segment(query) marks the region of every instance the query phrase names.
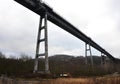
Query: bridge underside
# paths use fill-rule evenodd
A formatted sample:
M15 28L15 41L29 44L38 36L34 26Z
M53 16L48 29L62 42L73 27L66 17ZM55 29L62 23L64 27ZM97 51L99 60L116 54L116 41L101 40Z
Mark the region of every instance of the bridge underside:
M54 24L58 26L66 31L70 33L79 39L83 41L87 44L88 44L99 51L104 54L110 59L115 62L116 60L113 56L100 46L87 36L79 30L74 26L59 15L55 12L54 12L52 8L51 8L46 4L42 2L41 2L38 0L14 0L26 7L32 11L36 13L42 17L44 18L44 15L47 14L47 19Z

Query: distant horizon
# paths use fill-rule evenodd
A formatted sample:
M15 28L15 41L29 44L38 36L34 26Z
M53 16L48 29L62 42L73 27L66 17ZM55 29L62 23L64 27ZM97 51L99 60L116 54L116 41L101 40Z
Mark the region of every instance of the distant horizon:
M0 51L0 52L8 58L12 58L10 57L14 58L12 57L19 58L23 55L27 56L33 59L36 57L34 55L34 57L30 55L24 53L20 53L17 57L17 55L10 55L8 56L4 53ZM52 55L48 55L49 57L56 56L60 56L58 55L65 56L78 57L86 57L83 55L76 55L64 54L56 54ZM102 57L99 55L92 55L94 58L94 56L98 57ZM86 56L89 57L90 57L90 55ZM120 58L116 58L116 59L120 59ZM110 57L105 56L108 58ZM44 58L44 57L43 56L43 58Z

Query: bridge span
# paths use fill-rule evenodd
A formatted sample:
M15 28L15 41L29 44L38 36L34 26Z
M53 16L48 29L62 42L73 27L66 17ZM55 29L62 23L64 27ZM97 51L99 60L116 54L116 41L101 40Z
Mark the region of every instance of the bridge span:
M45 28L45 32L48 32L47 31L47 20L49 20L49 21L63 29L76 37L81 40L85 42L86 44L91 46L99 51L103 54L105 55L114 62L116 61L116 58L113 56L99 45L96 43L89 37L83 33L70 23L54 11L51 7L44 3L40 0L14 0L17 2L21 4L37 14L41 16L40 23L40 28L42 29L39 29L38 36L36 51L36 60L39 60L37 59L40 55L41 56L45 55L46 61L46 66L45 64L46 70L47 71L49 70L48 59L46 58L48 58L47 54L48 56L48 51L47 46L48 48L47 41L47 34L45 33L45 39L40 39L40 31ZM39 54L39 43L43 41L45 41L45 45L46 43L45 47L47 48L45 48L46 52L45 50L46 53ZM37 68L38 61L36 61L35 71L36 69L37 71L38 66ZM41 20L44 19L44 26L41 26L43 21Z

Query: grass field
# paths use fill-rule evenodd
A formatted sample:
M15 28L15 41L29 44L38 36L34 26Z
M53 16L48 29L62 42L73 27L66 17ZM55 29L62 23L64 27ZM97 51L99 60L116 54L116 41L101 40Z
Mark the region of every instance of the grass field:
M69 78L71 79L59 79L51 81L50 82L49 84L120 84L120 78L75 78L77 79L73 78ZM48 83L44 83L42 84L46 84Z
M49 83L44 82L40 84L120 84L120 77L100 77L94 78L96 77L92 78L61 78L53 80L48 81Z
M2 83L2 81L0 81L0 84L17 84L15 83L20 84L120 84L120 77L93 77L89 78L65 78L51 79L46 79L32 80L34 79L30 80L24 80L20 79L15 81L17 82L14 82L14 81L10 83L11 82L7 80L8 83Z

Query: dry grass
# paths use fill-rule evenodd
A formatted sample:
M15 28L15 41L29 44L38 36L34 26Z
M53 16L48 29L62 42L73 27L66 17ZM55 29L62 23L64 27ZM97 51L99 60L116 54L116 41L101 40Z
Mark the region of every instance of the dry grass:
M84 84L88 83L88 79L82 78L70 78L66 79L64 78L60 78L62 79L57 79L50 82L49 84ZM90 80L89 79L89 81L90 81Z
M95 77L93 78L65 78L51 79L46 79L42 80L44 79L36 80L26 80L18 79L20 80L7 79L6 82L3 83L0 79L0 84L120 84L120 77Z
M62 78L50 80L46 82L46 81L39 83L42 84L120 84L120 77L98 77L96 78Z

